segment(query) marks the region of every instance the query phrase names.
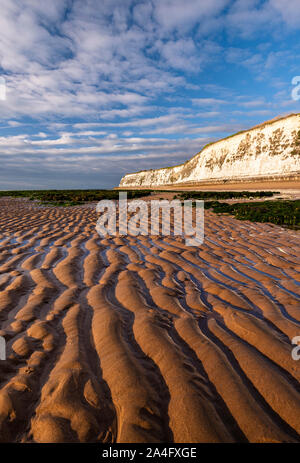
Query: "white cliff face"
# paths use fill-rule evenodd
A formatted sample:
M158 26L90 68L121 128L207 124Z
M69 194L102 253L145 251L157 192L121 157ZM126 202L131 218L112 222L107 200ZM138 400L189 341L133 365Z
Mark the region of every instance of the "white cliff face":
M120 187L148 187L189 182L198 182L218 180L244 180L256 178L299 175L300 171L300 114L295 114L272 122L268 122L252 129L237 134L206 146L203 150L191 159L183 164L178 166L145 171L125 175L121 180Z

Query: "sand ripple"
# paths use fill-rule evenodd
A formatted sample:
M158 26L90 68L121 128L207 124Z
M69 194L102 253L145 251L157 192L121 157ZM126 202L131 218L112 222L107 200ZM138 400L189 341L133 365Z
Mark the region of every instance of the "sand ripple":
M200 248L186 247L181 237L129 236L101 239L95 231L96 214L92 207L54 208L36 207L27 201L0 199L0 334L7 339L8 361L0 363L0 442L300 442L300 379L299 364L291 358L291 338L300 335L300 278L299 233L269 225L244 222L206 212L205 242Z

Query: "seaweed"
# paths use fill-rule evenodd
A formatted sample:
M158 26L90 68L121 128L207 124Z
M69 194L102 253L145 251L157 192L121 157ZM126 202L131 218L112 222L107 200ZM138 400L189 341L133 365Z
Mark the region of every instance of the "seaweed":
M236 219L243 220L248 220L252 222L267 222L297 230L300 229L300 200L268 200L270 201L254 202L250 202L230 204L217 201L206 201L204 204L205 209L211 209L216 213L223 213L233 215Z

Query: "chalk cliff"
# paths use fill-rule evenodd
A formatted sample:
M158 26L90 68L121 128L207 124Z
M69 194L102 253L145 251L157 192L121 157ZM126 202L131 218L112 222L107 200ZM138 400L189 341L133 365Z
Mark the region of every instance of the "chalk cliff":
M291 178L300 176L300 114L293 114L286 117L264 123L249 130L244 131L205 146L202 150L189 160L178 166L142 171L125 175L121 180L120 187L156 187L162 185L167 185L204 182L243 181L265 178Z

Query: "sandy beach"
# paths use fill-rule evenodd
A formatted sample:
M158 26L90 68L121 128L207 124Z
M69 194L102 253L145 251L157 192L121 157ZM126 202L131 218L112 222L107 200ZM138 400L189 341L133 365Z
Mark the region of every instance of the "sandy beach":
M153 186L146 186L140 187L136 185L131 187L126 185L126 189L132 189L137 190L150 188L150 189L178 191L246 191L256 191L260 190L269 191L281 191L281 193L298 193L299 197L300 185L300 177L296 180L277 181L251 181L235 182L231 181L226 183L222 182L215 183L213 182L207 183L203 182L187 184L161 185L157 187ZM123 189L119 187L115 189Z
M300 271L299 232L272 225L239 221L229 216L219 216L205 210L205 241L200 247L186 247L183 237L131 236L100 238L95 229L97 217L94 207L84 206L62 208L38 206L27 200L1 198L0 213L0 333L7 341L7 360L0 362L0 442L187 442L300 442L300 364L291 357L292 338L300 335Z

